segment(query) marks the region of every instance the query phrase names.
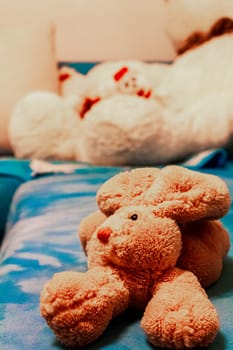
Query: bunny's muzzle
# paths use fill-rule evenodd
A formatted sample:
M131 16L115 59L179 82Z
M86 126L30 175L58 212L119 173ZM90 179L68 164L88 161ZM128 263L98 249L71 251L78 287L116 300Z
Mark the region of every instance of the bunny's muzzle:
M98 240L99 240L103 243L107 243L112 232L112 229L109 227L102 227L98 230L97 235Z

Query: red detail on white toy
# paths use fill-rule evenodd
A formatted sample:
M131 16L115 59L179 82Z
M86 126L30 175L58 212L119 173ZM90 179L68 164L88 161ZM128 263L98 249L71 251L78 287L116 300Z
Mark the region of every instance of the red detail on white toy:
M140 89L137 93L138 96L146 98L150 98L151 94L152 94L151 90L148 90L146 91L142 89Z
M68 79L68 77L69 79L71 75L68 73L61 73L59 76L59 81L63 82L64 81Z
M109 227L103 227L99 229L97 233L97 238L103 243L107 243L112 232L111 228Z
M121 69L114 74L114 80L116 81L120 81L118 80L122 79L123 76L129 71L128 67L122 67Z
M84 118L84 117L86 113L87 112L91 109L93 105L100 101L101 99L100 97L92 98L87 97L84 101L82 108L80 112L80 117L83 118Z

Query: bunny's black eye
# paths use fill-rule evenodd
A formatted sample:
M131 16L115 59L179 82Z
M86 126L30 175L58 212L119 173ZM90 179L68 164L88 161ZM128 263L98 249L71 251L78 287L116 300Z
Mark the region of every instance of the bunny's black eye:
M134 214L129 218L134 221L137 220L138 216L137 214Z

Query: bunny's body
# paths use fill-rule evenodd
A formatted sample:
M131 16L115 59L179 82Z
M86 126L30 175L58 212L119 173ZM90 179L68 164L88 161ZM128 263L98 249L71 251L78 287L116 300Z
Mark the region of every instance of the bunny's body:
M209 284L218 278L222 268L222 260L229 247L229 242L227 233L216 219L228 211L230 201L229 194L225 185L221 180L213 176L200 174L177 167L167 167L161 170L155 169L138 169L117 175L102 186L97 194L97 200L103 213L94 213L80 224L80 237L88 258L88 269L87 273L75 272L66 272L55 274L52 280L47 283L41 295L41 312L62 343L69 346L83 346L97 339L104 331L112 318L130 307L145 310L141 324L150 342L156 346L175 348L206 346L213 341L219 328L219 322L217 312L199 283L198 278L203 277L203 284ZM207 256L211 250L215 252L210 258L212 264L218 260L218 274L214 273L208 280L210 265L206 265L203 271L203 261L204 250ZM195 254L191 255L192 267L200 268L199 275L177 267L179 259L183 268L189 264L187 253L190 248L190 241ZM90 222L93 217L97 218L98 226ZM199 253L199 261L195 260ZM210 217L214 221L205 219ZM191 239L186 239L190 234Z

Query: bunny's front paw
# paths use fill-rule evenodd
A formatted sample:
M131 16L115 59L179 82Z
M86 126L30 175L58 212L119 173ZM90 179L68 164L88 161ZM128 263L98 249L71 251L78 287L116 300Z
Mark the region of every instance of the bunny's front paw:
M92 342L96 339L103 333L112 317L119 303L119 298L117 298L121 285L120 281L116 281L113 276L109 275L102 269L95 268L85 273L77 272L64 272L56 274L53 277L45 286L41 294L41 313L63 345L80 347Z

